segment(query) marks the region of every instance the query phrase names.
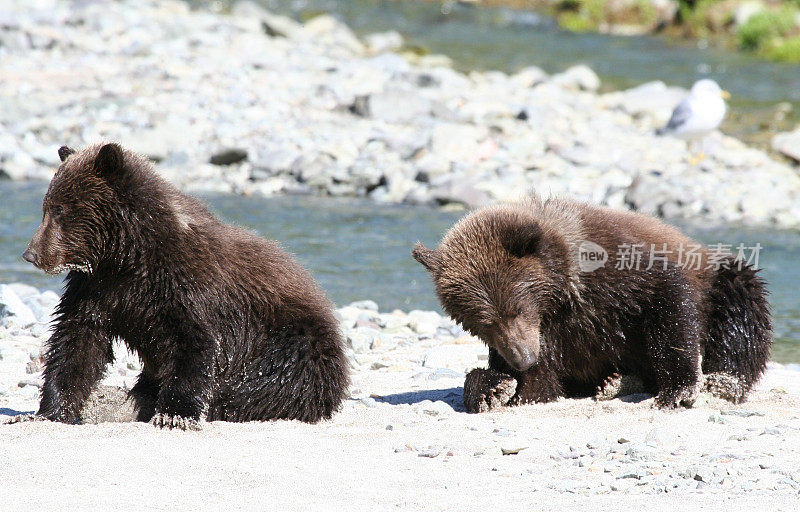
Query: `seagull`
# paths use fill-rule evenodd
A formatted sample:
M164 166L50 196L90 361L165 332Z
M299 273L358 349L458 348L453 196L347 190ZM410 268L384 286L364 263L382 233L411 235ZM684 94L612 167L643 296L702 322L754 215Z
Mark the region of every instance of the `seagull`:
M671 135L678 138L689 141L691 149L701 139L718 128L726 114L727 108L725 101L731 95L722 89L713 79L701 79L693 85L688 96L679 103L673 111L670 119L666 125L656 131L656 135ZM689 159L695 164L703 160L705 156L701 150L696 158Z

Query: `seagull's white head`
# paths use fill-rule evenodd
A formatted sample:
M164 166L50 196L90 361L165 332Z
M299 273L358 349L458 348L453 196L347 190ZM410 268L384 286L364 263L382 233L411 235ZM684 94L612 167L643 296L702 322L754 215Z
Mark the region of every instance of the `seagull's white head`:
M696 82L695 82L691 89L691 95L697 97L703 97L707 98L716 97L726 97L727 93L721 89L717 82L711 79L702 79Z

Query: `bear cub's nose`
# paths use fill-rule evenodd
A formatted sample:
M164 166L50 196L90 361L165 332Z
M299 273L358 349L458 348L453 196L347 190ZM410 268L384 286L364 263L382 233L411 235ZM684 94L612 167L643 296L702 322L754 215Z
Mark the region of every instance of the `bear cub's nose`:
M38 254L31 250L27 248L22 255L22 257L24 260L37 266L39 265L39 258Z

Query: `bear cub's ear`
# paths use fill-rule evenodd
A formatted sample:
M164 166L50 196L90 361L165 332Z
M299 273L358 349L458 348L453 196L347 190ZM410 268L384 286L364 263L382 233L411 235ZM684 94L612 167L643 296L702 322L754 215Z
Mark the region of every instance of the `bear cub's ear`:
M412 256L430 272L434 272L438 271L441 265L440 256L437 251L426 248L421 242L417 242L412 251Z
M110 143L102 146L97 155L94 162L94 170L97 175L103 178L110 183L114 181L122 175L124 167L123 152L121 146L115 143Z
M64 162L68 157L76 152L75 150L67 146L61 146L58 150L58 154L61 161L62 162Z
M499 235L502 246L513 256L519 258L536 254L540 249L542 238L542 233L541 228L536 222L524 223L520 222L504 226Z

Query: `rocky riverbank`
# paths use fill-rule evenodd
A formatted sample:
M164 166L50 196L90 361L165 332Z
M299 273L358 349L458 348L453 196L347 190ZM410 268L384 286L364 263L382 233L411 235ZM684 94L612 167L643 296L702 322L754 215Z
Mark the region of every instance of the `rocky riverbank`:
M800 485L796 470L800 440L800 372L797 365L772 364L748 402L737 406L702 394L693 408L668 411L653 409L650 395L630 395L603 402L569 399L472 415L464 413L462 387L467 370L486 365L487 348L437 312L382 313L372 301L362 301L336 310L347 340L353 383L343 409L330 421L315 425L287 422L239 424L205 423L201 433L159 431L143 423L108 423L74 426L42 422L0 426L0 479L11 484L18 510L49 508L67 500L78 508L111 502L118 510L138 509L143 495L162 504L189 505L201 510L223 503L230 508L251 508L267 490L277 508L344 510L394 506L409 510L485 510L486 504L528 503L545 497L559 503L575 494L595 496L593 503L605 503L624 494L631 502L666 505L676 497L691 498L695 504L752 503L755 509L779 509L797 499ZM14 283L0 286L0 424L13 415L36 410L41 382L41 350L57 294ZM138 374L140 361L119 345L103 385L130 387ZM285 486L289 481L296 494L286 494L269 482ZM82 478L91 478L92 486L81 485ZM323 489L342 489L332 495ZM151 463L157 451L160 463Z
M800 180L796 169L722 134L713 134L705 144L707 159L693 166L685 142L653 136L653 129L663 123L684 92L655 82L627 91L599 95L600 81L590 68L579 66L553 76L531 67L512 75L496 72L454 72L445 56L400 54L404 41L398 33L379 33L360 40L345 26L325 14L302 24L270 13L249 2L236 3L230 16L190 10L183 2L141 0L78 2L0 0L0 97L0 175L12 179L48 179L58 162L56 150L62 144L81 146L103 139L118 141L157 160L162 174L182 188L253 194L313 194L368 197L379 202L473 206L514 199L532 189L665 216L784 227L800 227Z

